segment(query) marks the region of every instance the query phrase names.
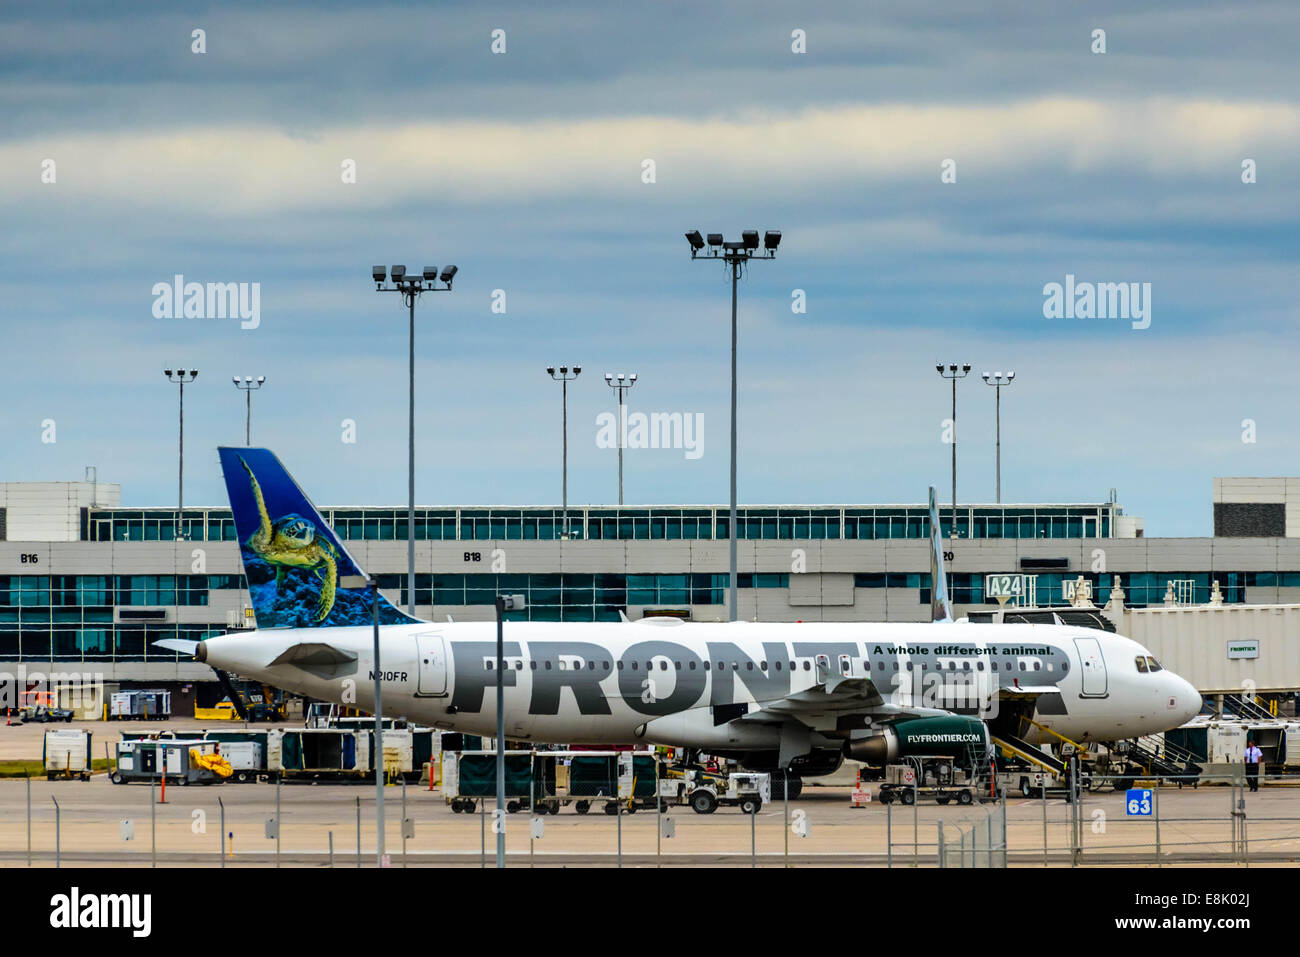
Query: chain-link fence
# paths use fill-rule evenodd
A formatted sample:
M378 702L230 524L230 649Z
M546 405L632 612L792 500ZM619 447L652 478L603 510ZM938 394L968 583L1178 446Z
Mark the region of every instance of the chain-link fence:
M530 808L526 800L498 810L489 796L455 811L439 787L398 783L385 788L385 857L390 866L493 866L498 830L503 833L508 866L855 866L918 867L1247 865L1300 860L1300 820L1291 777L1262 776L1255 791L1243 773L1201 777L1195 785L1142 780L1094 778L1074 792L1044 788L1025 798L1019 792L966 805L935 803L918 790L910 804L866 800L862 789L806 787L795 799L776 798L756 808L721 804L706 814L680 804L596 798L583 809L575 805ZM148 866L376 866L380 861L376 830L376 792L374 786L285 782L167 787L165 797L157 784L112 784L98 773L89 782L0 779L0 864L42 866L81 864Z

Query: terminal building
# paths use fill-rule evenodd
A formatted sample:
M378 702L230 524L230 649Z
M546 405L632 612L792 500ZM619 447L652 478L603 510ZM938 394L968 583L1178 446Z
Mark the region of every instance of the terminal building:
M121 686L170 686L184 696L213 678L211 670L153 646L161 638L199 639L254 625L229 508L186 508L179 522L176 508L124 508L119 485L87 481L62 483L0 483L0 661L21 663L28 673L92 673ZM434 621L488 619L497 593L525 593L531 620L589 622L667 612L700 620L727 620L728 518L726 506L571 507L566 518L559 507L419 507L415 512L417 616ZM967 504L958 506L950 567L956 613L999 607L984 594L987 574L1022 573L1038 606L1063 604L1062 582L1089 581L1096 604L1105 604L1117 579L1128 607L1209 603L1216 582L1224 604L1300 603L1300 479L1219 478L1213 482L1213 538L1154 538L1115 501L1066 504ZM769 621L925 621L930 607L928 508L918 505L748 505L738 511L738 616ZM331 507L321 510L362 567L378 577L383 592L403 609L407 602L407 509L400 507ZM952 534L952 509L939 508L945 540Z

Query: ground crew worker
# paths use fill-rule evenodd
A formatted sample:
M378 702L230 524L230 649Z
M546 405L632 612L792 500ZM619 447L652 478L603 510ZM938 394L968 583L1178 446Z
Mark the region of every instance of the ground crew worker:
M1260 766L1263 756L1262 751L1253 741L1249 739L1244 757L1247 779L1250 791L1257 792Z

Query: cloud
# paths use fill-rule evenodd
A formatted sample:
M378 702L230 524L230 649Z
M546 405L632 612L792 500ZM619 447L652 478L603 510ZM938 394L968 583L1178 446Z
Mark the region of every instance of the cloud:
M1300 131L1300 108L1289 103L1155 100L1119 101L1044 99L989 106L858 106L783 113L749 110L742 114L689 120L666 116L621 116L515 123L467 120L322 128L304 136L265 126L209 126L110 133L68 134L0 146L0 168L33 170L8 192L8 205L46 198L53 192L35 174L46 156L58 162L58 196L90 197L139 210L190 209L217 219L323 207L356 211L433 195L450 204L629 196L648 187L641 180L643 159L655 160L657 188L678 202L715 191L722 176L730 193L779 182L800 195L837 181L937 181L941 159L956 158L960 182L1016 180L1055 166L1069 172L1124 166L1131 177L1234 175L1242 157L1291 147ZM358 164L358 185L343 185L339 172L345 158Z

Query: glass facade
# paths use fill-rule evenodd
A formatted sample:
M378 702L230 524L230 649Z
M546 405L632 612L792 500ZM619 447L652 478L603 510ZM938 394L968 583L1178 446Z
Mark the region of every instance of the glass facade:
M208 606L211 589L247 589L243 576L223 575L36 576L0 576L0 660L119 661L176 660L176 653L150 647L157 639L178 637L195 640L228 632L227 624L190 625L114 622L114 604L122 608L141 607ZM727 574L460 574L416 574L416 604L448 606L491 606L497 593L523 593L529 598L527 610L509 615L513 619L544 621L617 621L621 610L630 605L686 606L724 604ZM788 574L741 574L738 588L788 588ZM400 594L400 604L407 602L406 575L379 575L380 588Z
M160 638L200 639L227 632L225 623L187 624L113 621L134 609L209 605L212 590L247 590L243 575L0 575L0 659L57 662L176 660L176 654L151 647ZM724 606L727 587L726 573L592 574L416 574L416 603L425 606L491 606L497 593L522 593L528 598L527 610L507 615L514 620L590 622L619 620L619 612L629 606ZM1247 588L1300 587L1300 572L1199 572L1167 571L1094 574L1083 576L1092 583L1095 603L1105 604L1117 574L1131 608L1163 604L1168 581L1191 582L1191 601L1208 603L1216 579L1225 603L1244 603ZM915 589L918 604L930 602L929 573L855 573L855 588ZM953 601L958 604L985 604L983 573L960 573L953 575ZM1062 582L1079 577L1070 573L1039 573L1035 578L1037 605L1063 605ZM737 588L789 588L789 573L740 573ZM380 586L405 604L407 599L405 574L380 574Z
M746 507L737 510L739 538L752 540L923 539L929 535L928 509L924 506L838 507ZM1105 504L1019 507L983 505L958 508L957 537L983 539L1052 539L1109 538L1118 506ZM727 540L730 511L725 507L589 508L570 508L570 529L575 538L602 540ZM563 514L559 508L416 508L415 533L416 540L554 540L561 536ZM173 541L177 525L175 509L94 509L88 513L85 538L94 541ZM403 508L340 508L320 510L342 539L386 541L407 539L407 511ZM236 535L229 509L186 509L183 526L188 540L233 541ZM940 520L945 538L951 534L951 511L940 508Z

